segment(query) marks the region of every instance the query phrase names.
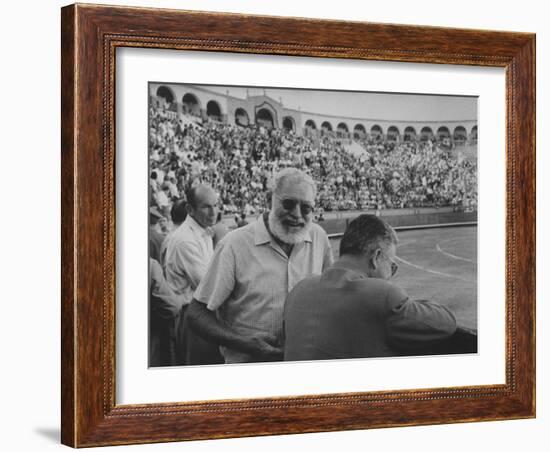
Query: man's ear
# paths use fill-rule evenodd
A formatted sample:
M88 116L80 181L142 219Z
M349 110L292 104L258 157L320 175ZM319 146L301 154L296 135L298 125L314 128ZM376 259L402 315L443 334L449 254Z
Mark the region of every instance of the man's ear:
M381 249L377 248L375 251L372 255L370 259L370 264L373 270L376 270L378 266L378 263L379 257L381 253Z

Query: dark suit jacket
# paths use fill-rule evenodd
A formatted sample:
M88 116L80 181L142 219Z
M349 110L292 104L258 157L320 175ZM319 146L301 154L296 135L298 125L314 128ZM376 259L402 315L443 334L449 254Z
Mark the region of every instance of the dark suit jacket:
M307 278L296 285L289 295L285 305L284 319L285 329L285 360L308 360L394 356L422 349L427 350L454 334L457 327L454 315L444 306L432 302L411 300L403 290L385 280L370 278L355 269L342 267L338 263L324 271L322 275Z

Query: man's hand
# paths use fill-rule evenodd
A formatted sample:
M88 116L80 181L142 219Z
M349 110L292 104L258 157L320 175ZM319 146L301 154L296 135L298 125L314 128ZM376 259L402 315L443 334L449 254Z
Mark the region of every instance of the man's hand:
M263 332L258 332L246 336L237 332L223 324L219 321L213 312L209 311L203 303L193 300L187 309L187 314L190 327L199 335L205 339L216 344L244 352L250 356L252 361L282 361L284 357L282 344L278 342L277 338L270 334Z
M283 350L276 337L268 333L260 332L249 337L246 343L246 352L253 356L254 360L267 361L279 361L283 360Z

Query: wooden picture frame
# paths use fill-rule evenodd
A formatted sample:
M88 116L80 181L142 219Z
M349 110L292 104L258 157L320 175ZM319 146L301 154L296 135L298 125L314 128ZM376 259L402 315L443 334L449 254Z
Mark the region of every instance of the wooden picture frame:
M492 420L535 417L535 38L533 34L212 13L75 4L62 8L62 421L62 443L76 447L188 440ZM132 405L115 404L115 100L115 50L120 47L134 47L337 58L500 67L506 70L506 319L505 384L496 385L233 400Z

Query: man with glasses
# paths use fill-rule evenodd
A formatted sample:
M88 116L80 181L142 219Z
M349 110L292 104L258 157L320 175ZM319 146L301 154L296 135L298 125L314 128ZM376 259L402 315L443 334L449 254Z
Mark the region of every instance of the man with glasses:
M285 335L285 361L395 356L402 354L414 354L416 350L427 350L452 336L458 328L454 315L444 306L428 301L412 301L403 290L389 281L397 272L396 253L397 237L394 230L384 221L378 217L364 214L350 222L341 240L339 259L319 276L308 277L294 287L286 302L284 315Z
M294 286L308 275L319 274L333 262L332 251L327 235L322 228L312 222L315 196L315 185L311 177L297 169L287 168L276 174L273 180L271 209L254 222L227 234L218 245L209 268L194 294L194 298L188 310L189 322L196 333L219 345L226 363L274 361L283 360L283 315L285 299Z

